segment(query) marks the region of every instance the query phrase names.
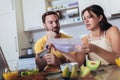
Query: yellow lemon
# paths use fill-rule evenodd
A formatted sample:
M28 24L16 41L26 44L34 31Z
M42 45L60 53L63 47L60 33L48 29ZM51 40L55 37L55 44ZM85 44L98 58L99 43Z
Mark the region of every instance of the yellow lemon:
M115 60L116 64L120 67L120 57L117 57Z

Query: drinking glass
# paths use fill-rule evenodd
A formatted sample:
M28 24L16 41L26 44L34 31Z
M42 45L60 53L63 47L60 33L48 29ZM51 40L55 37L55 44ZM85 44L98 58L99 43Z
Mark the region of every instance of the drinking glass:
M17 78L18 74L18 71L10 71L12 72L7 72L3 73L3 78L6 80L12 80L16 78Z

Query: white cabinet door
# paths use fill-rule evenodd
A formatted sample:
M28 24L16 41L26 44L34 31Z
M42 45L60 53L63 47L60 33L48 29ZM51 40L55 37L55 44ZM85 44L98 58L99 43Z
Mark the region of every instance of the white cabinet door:
M14 7L13 6L13 0L0 0L0 15L3 14L4 14L8 13L12 11Z
M120 13L120 0L110 0L111 13L113 14L117 14Z
M91 5L95 4L100 5L103 9L106 16L107 17L111 17L111 13L110 9L109 0L78 0L79 2L80 14L82 11L82 10Z
M27 31L39 29L42 27L42 18L41 20L42 17L41 16L45 11L46 10L45 5L45 0L22 0L23 13L24 23L25 31Z
M0 45L2 49L6 59L8 63L9 65L10 64L10 62L15 60L15 61L19 60L18 51L17 33L16 24L16 18L15 11L13 5L14 7L13 2L13 0L0 0ZM12 67L11 65L15 65L16 64L12 64L8 66L10 66L11 69Z
M19 58L18 53L18 46L17 37L16 22L15 12L14 11L8 14L0 15L0 44L2 48L4 54L8 62L12 60L18 60L18 56Z
M7 60L18 59L18 45L17 40L18 42L17 37L17 33L16 24L16 20L14 11L12 12L11 13L0 16L0 23L1 21L0 26L0 44L7 59Z

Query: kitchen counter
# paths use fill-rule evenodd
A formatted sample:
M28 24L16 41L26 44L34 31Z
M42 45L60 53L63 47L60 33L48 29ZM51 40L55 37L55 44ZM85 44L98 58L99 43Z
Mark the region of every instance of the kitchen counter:
M35 54L30 54L32 55L28 55L20 56L19 59L19 69L21 69L32 68L30 69L36 68L35 58Z
M35 57L35 53L33 53L33 54L20 56L19 59L30 58L34 58Z

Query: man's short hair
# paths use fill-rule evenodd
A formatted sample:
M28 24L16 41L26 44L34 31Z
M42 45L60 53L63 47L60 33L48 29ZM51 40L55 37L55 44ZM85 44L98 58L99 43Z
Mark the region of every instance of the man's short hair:
M55 15L59 18L58 14L54 11L49 11L45 12L42 16L42 22L45 23L46 16L49 15L53 15L51 14Z

